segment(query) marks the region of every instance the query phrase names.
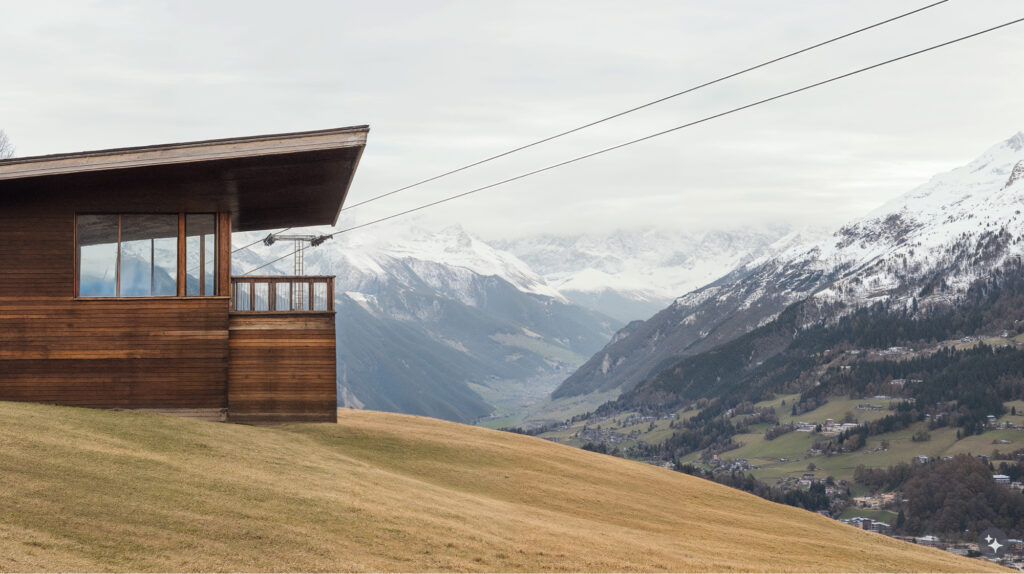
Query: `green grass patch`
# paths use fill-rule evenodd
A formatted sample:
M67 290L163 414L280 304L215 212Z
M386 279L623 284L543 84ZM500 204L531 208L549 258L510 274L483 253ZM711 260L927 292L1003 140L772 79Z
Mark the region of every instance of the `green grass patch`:
M880 419L892 413L888 408L890 401L886 400L841 398L833 397L825 404L815 409L796 416L786 413L786 418L780 417L780 422L794 422L801 421L819 423L824 423L828 418L838 422L842 422L849 413L857 423L865 423ZM868 404L882 406L882 410L868 410L856 408L860 404Z

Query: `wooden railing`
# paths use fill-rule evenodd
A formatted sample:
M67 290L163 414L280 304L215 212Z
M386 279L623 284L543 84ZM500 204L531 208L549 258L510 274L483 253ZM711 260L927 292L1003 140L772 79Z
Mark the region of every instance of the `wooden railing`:
M334 276L236 276L231 278L231 311L236 312L273 313L328 311L334 311Z

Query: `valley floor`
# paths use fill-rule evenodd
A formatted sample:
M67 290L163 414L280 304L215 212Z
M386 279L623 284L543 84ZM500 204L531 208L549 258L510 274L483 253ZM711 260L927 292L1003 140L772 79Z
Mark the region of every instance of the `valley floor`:
M628 460L595 454L534 438L406 415L341 410L338 423L256 427L198 422L161 416L0 402L0 571L935 571L978 571L993 566L865 532L809 512L775 504L707 481Z

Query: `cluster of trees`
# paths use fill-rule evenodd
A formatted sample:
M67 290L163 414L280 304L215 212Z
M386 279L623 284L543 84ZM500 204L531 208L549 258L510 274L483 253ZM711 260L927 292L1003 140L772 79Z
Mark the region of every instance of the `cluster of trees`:
M900 490L904 501L900 510L905 519L896 523L897 533L914 536L933 534L945 538L973 539L988 527L995 526L1006 532L1010 537L1019 538L1024 534L1024 495L996 483L993 478L993 466L978 458L963 453L948 460L933 460L927 463L901 464L886 469L858 467L854 475L855 482L868 486L873 492ZM1010 476L1021 476L1019 463L1002 463L999 470Z
M995 347L979 344L971 349L945 348L931 355L904 360L864 361L857 363L850 370L834 370L822 379L821 384L803 393L800 400L820 402L829 396L840 394L862 396L870 392L868 387L876 382L897 379L919 380L923 382L905 384L903 394L916 399L921 415L932 414L932 428L948 425L961 427L963 436L979 433L984 429L987 415L1001 416L1004 412L1003 402L1024 398L1024 351L1011 347ZM955 403L956 409L947 411L945 403Z
M918 430L911 438L912 442L926 442L931 440L931 433L927 431L923 430Z
M779 421L774 408L754 407L750 402L731 412L722 410L716 402L705 402L705 409L689 419L675 424L676 431L662 443L652 444L641 443L629 450L628 455L640 458L660 458L664 460L670 460L681 455L703 449L708 454L717 454L739 447L732 439L733 435L748 433L752 425L762 424L777 425ZM749 413L742 416L739 411Z
M997 473L1007 475L1010 481L1020 481L1024 473L1021 467L1020 458L1018 458L1018 463L1009 463L1004 461L1000 463L997 469Z
M581 446L581 449L602 454L608 454L608 455L621 457L622 453L618 447L609 447L607 443L588 441Z
M767 429L766 430L764 435L766 440L773 440L778 437L793 431L795 430L796 426L791 423L786 424L778 424Z
M641 458L660 458L669 460L675 456L692 452L703 449L712 452L723 452L735 447L732 437L740 431L728 416L723 413L712 415L706 411L702 412L683 423L683 428L679 429L662 443L649 445L639 445L636 454Z
M904 462L888 468L879 468L867 467L862 464L857 466L854 471L854 482L868 487L873 492L884 492L898 490L910 477L912 468L910 464Z
M712 473L690 464L678 466L680 472L696 476L747 492L768 500L812 511L829 510L833 505L833 501L828 497L825 483L815 482L807 490L799 489L787 489L771 486L755 478L751 475L740 471Z

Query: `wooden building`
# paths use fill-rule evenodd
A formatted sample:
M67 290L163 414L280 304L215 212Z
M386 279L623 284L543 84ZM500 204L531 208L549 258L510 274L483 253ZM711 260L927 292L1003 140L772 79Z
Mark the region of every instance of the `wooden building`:
M336 370L333 277L232 277L231 232L335 224L363 150L369 128L361 126L338 129L0 160L0 400L39 402L90 407L153 410L214 419L248 422L336 420Z

